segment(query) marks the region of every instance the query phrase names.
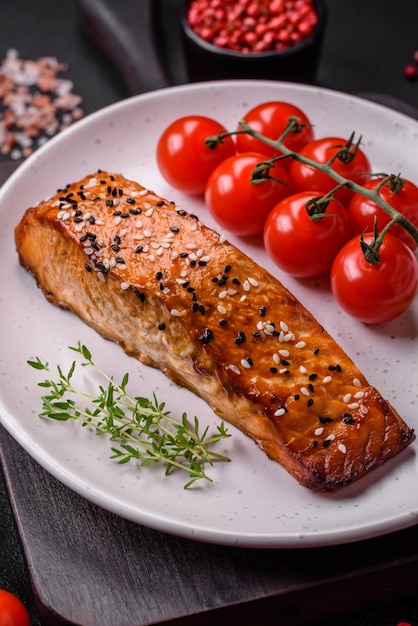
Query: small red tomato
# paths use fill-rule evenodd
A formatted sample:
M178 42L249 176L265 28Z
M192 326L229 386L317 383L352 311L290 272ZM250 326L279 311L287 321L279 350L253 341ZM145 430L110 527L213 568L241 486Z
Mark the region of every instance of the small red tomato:
M205 201L210 213L219 225L226 230L239 236L251 236L261 234L268 214L278 201L289 194L291 190L287 184L288 179L287 174L283 167L277 162L273 164L270 170L270 175L284 183L268 180L256 183L250 181L255 167L260 163L266 161L270 158L263 154L250 152L237 154L223 161L213 172L207 184L205 195Z
M197 115L181 117L168 126L162 134L158 142L156 156L159 170L168 183L176 189L189 194L203 194L209 176L219 163L236 152L235 142L228 136L214 147L208 147L204 141L209 137L216 136L226 131L222 125L213 119Z
M277 101L272 101L261 104L252 109L244 115L243 120L253 129L270 139L276 140L282 135L289 122L290 118L296 118L300 126L297 132L290 132L286 137L283 142L286 147L295 152L299 152L303 146L314 139L314 132L309 119L303 111L293 104ZM281 152L248 134L238 134L236 137L236 143L238 152L256 151L271 156L275 156ZM290 159L283 159L282 163L286 168L290 163Z
M325 215L316 220L309 215L307 208L308 201L314 198L321 198L321 194L313 191L309 192L305 191L289 196L278 203L270 213L266 221L264 231L264 244L267 252L271 258L280 269L296 277L303 278L319 276L329 272L336 255L341 248L351 238L351 230L347 210L336 200L332 200L322 209Z
M30 622L29 615L24 605L19 598L18 598L13 594L5 590L0 590L0 626L30 626Z
M363 322L375 324L390 321L405 312L413 302L417 290L418 280L418 261L409 247L398 238L387 233L379 250L380 260L375 266L366 261L360 245L360 237L356 236L343 247L335 258L331 272L331 289L336 300L343 310L353 317ZM363 240L370 245L374 238L372 233L366 233Z
M310 165L295 160L290 164L289 175L293 188L298 191L315 190L323 193L327 193L336 187L338 183L327 174L318 170ZM361 184L366 180L371 171L371 165L365 153L354 145L351 145L345 155L341 157L336 157L331 166L334 171L351 181ZM312 141L300 150L300 155L320 164L325 164L340 150L347 145L347 140L337 137L327 137ZM354 193L346 188L342 188L335 193L335 197L346 206Z
M400 179L395 179L393 184L389 181L384 184L379 190L379 195L390 205L396 210L407 218L414 226L418 228L418 187L413 183L405 179L401 179L400 189L396 186L396 182ZM354 194L348 206L350 216L353 226L354 234L360 234L368 230L373 230L375 217L378 230L381 231L392 218L372 200L365 197L359 194ZM390 234L398 237L413 250L417 249L417 244L412 237L403 227L397 225L390 228ZM380 183L384 177L375 177L362 184L367 190L374 190Z

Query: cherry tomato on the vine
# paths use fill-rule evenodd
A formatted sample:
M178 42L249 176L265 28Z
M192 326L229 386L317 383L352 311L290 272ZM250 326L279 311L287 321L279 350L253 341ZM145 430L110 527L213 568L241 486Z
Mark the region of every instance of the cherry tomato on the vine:
M356 236L343 247L335 258L331 272L331 289L336 300L344 311L353 317L363 322L376 324L390 321L405 312L413 302L417 290L418 280L418 261L409 247L398 238L386 233L379 251L380 260L375 266L366 261L360 245L360 236ZM374 238L373 233L365 233L364 241L370 244Z
M314 139L314 132L309 119L301 109L294 105L289 103L277 101L271 101L256 106L244 115L243 120L256 131L269 138L275 140L279 138L287 126L290 118L295 117L300 125L298 132L290 132L283 141L284 145L292 151L297 152L306 144ZM236 136L237 152L257 151L270 156L274 156L280 153L260 140L255 138L248 134L239 134ZM283 159L282 163L286 168L290 163L290 159Z
M5 590L0 590L0 626L30 626L30 622L29 615L24 605L19 598L18 598L13 594Z
M209 137L216 136L226 131L222 125L215 120L204 116L196 115L189 115L176 120L166 128L159 139L157 146L157 163L161 173L168 183L176 189L189 194L203 194L207 180L212 172L219 163L236 152L236 146L231 137L227 137L214 147L210 148L204 142Z
M261 234L268 214L276 203L292 191L287 183L288 179L287 174L283 167L276 161L270 169L270 175L284 183L268 180L256 184L251 181L253 170L260 163L266 161L270 158L264 154L250 152L237 154L223 161L213 172L208 181L205 194L205 201L209 211L217 223L226 230L239 236L251 236Z
M271 258L280 269L296 277L305 278L323 275L330 271L334 258L343 245L349 240L352 234L347 211L336 199L330 200L326 206L321 209L325 216L313 220L307 209L307 203L312 199L320 199L322 194L312 191L307 191L288 196L276 205L267 218L264 230L264 244L267 252Z
M360 234L367 230L373 230L375 217L378 230L381 231L392 218L372 200L365 197L359 194L354 194L348 206L354 232ZM413 183L406 179L402 179L403 184L399 190L392 190L390 181L386 182L379 190L379 195L396 210L407 218L414 226L418 228L418 187ZM390 228L390 234L398 237L413 250L417 249L417 244L409 233L402 226L396 225ZM381 176L366 181L363 185L367 190L374 190L384 178Z
M295 190L300 191L313 190L327 193L336 187L338 183L327 174L307 164L293 160L289 169L289 175L291 183ZM371 165L364 151L353 143L348 149L349 155L345 158L336 157L331 166L333 170L347 179L360 184L364 183L371 171ZM303 156L320 164L324 164L346 145L348 140L337 137L324 137L313 141L304 146L298 153ZM348 188L341 188L335 193L335 197L341 201L346 206L353 194Z

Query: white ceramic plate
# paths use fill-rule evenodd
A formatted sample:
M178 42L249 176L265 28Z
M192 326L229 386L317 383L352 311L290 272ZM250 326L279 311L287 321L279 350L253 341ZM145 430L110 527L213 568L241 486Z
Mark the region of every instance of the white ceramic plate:
M277 464L268 460L255 444L233 428L231 438L220 447L233 461L212 468L213 484L201 484L185 492L183 474L165 478L160 469L139 470L134 464L119 466L109 458L109 442L72 423L60 423L39 419L41 390L37 385L41 375L25 363L36 355L52 364L69 364L75 355L66 348L84 341L102 368L118 377L129 370L133 394L157 393L174 415L197 414L201 423L213 425L218 421L205 404L185 390L177 388L160 373L129 359L117 346L101 338L70 313L55 308L46 301L32 278L19 266L14 244L13 229L27 207L52 194L56 189L100 168L123 173L201 216L202 221L214 226L202 203L169 188L158 172L154 155L157 137L172 120L186 114L207 114L233 129L248 108L271 99L286 100L301 106L315 123L317 136L360 134L375 171L399 172L414 180L418 158L418 124L409 118L377 105L336 92L292 84L257 81L232 81L198 84L167 89L129 99L89 116L49 142L24 163L0 190L0 313L2 324L0 343L0 420L17 441L44 467L66 485L93 502L125 518L159 530L202 541L250 547L300 547L330 545L364 539L404 528L416 523L418 516L418 468L415 445L362 481L332 496L311 493L302 487ZM385 326L370 327L354 321L337 309L325 281L295 281L274 268L259 245L231 239L277 276L312 311L412 427L418 428L418 309L417 302L407 314ZM90 384L87 371L81 384Z

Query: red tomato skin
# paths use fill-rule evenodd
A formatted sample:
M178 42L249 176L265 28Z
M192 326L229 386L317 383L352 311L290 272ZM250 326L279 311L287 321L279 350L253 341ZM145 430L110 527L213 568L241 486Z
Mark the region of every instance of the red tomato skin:
M29 615L23 603L13 594L5 590L0 590L0 626L30 626L30 622Z
M275 140L279 138L287 126L290 117L297 117L300 123L308 125L297 133L289 133L284 140L284 144L291 150L298 153L303 146L314 139L314 130L308 117L301 109L291 103L270 101L259 105L247 112L243 118L252 128L268 138ZM254 151L263 153L271 157L280 153L276 150L263 142L247 134L238 134L236 138L237 152L243 152ZM282 164L286 169L290 164L290 159L283 159Z
M374 219L376 216L376 222L379 233L392 218L373 201L359 194L354 194L348 206L350 217L353 227L354 234L360 234L365 231L373 229ZM418 187L409 180L404 179L404 185L402 189L396 193L392 193L387 183L379 190L379 195L396 210L404 215L414 226L418 228ZM403 227L397 225L390 228L390 234L398 237L413 250L417 249L417 244L412 237ZM375 189L383 177L377 177L366 181L363 185L367 189L371 190Z
M203 195L208 178L218 164L236 152L236 145L230 136L211 150L205 144L205 140L211 136L215 136L222 132L226 132L223 126L215 120L199 115L192 115L177 119L164 130L157 143L156 156L158 166L161 174L172 187L190 195Z
M262 234L266 218L273 207L292 190L287 185L288 177L286 171L279 163L275 163L270 171L271 175L285 183L283 184L272 181L265 181L259 184L251 184L251 174L258 163L268 160L268 155L250 152L237 154L222 162L214 171L208 181L205 194L205 200L208 210L219 226L238 236L254 236Z
M305 208L306 202L312 198L322 196L314 191L305 191L289 196L277 204L267 218L264 229L264 246L269 256L279 268L297 278L307 278L320 276L326 274L330 271L334 258L340 249L350 238L352 234L347 211L337 200L332 200L328 205L325 212L330 215L317 221L311 220Z
M366 261L360 246L360 237L356 236L347 243L336 256L331 271L331 290L336 300L342 309L351 316L365 323L374 324L384 323L394 319L405 312L413 302L416 294L418 282L418 262L411 249L398 238L387 234L379 251L380 261L377 265L373 266ZM364 240L369 243L373 240L373 233L365 233Z
M325 194L335 188L338 184L333 178L309 165L293 160L289 169L289 178L293 188L297 191L314 190ZM350 163L342 163L339 159L335 159L332 165L332 169L345 178L357 183L362 184L366 181L371 171L371 166L368 157L359 147L357 154ZM335 137L325 137L313 141L306 145L299 151L301 155L321 164L325 163L343 146L347 143L346 139ZM335 197L342 203L347 206L354 193L346 188L341 188L335 193Z

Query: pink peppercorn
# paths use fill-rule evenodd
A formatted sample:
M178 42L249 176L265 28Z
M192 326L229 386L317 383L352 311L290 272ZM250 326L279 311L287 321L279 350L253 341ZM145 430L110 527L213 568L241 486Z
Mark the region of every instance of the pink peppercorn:
M313 0L192 0L189 7L187 18L189 25L196 34L206 41L222 48L245 52L261 52L286 49L299 43L313 32L318 22L318 16Z

